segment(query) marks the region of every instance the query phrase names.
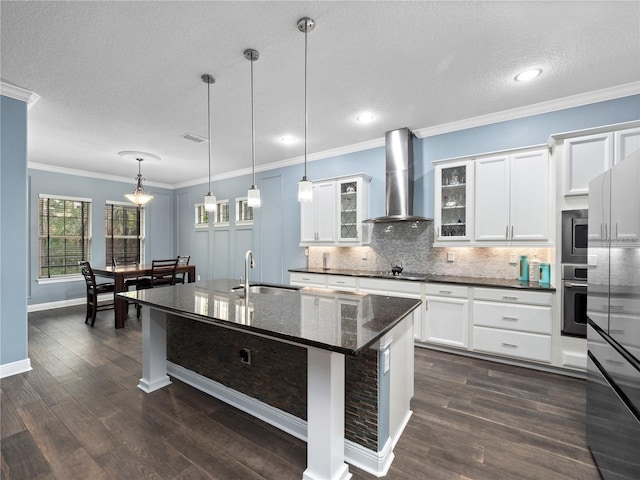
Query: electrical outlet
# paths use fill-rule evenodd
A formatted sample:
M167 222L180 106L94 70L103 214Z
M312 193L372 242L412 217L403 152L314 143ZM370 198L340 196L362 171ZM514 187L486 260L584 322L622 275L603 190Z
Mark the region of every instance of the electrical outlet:
M309 249L307 246L304 250L304 254L305 256L309 256Z
M383 355L383 373L387 373L389 371L390 367L390 351L388 347L384 352Z
M362 260L367 260L368 253L367 250L363 250L362 255Z
M449 262L453 262L455 261L455 257L454 252L447 252L447 261Z
M197 281L200 281L201 280L200 275L197 275Z
M239 353L241 362L242 363L247 364L251 364L251 351L247 348L242 348Z
M516 253L510 253L509 256L509 263L512 264L516 264L518 260L518 257Z

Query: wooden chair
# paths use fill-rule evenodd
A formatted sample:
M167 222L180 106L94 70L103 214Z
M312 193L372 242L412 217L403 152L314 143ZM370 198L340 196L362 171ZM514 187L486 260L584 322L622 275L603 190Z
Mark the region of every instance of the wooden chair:
M179 266L184 265L188 265L190 260L190 256L178 256L177 259L178 260L177 265ZM177 284L179 283L184 285L185 281L186 272L181 272L183 273L178 273L176 274L175 283Z
M152 260L152 267L151 276L138 279L136 286L136 290L140 290L154 288L162 286L174 285L176 278L176 270L178 261L178 257L173 259L159 260ZM137 310L137 318L140 318L141 312L141 306L138 302L136 306Z
M79 264L86 283L87 305L85 324L87 324L91 318L90 326L94 326L97 312L102 310L113 309L115 306L115 285L113 282L109 283L97 283L94 273L88 261L80 261ZM113 293L113 300L109 303L98 304L98 295L105 293Z

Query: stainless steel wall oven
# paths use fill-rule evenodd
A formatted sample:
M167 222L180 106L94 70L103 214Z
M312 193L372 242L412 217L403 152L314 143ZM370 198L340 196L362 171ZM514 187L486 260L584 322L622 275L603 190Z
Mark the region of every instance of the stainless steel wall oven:
M587 300L587 266L588 232L588 209L568 210L562 212L562 227L561 250L562 272L562 292L563 296L562 315L562 335L586 338L587 328L587 316L586 312Z

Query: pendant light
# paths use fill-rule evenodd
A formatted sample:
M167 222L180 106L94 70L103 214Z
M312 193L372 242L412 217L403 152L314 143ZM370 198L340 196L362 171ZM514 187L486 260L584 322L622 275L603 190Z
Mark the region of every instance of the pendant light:
M254 49L246 49L243 54L246 59L250 61L251 69L251 120L252 142L252 185L248 191L247 200L248 207L256 208L261 206L260 190L256 187L255 172L255 140L254 117L254 100L253 77L253 63L259 59L259 52Z
M204 207L207 212L215 212L217 209L217 200L211 191L211 159L212 143L211 122L210 99L210 88L211 84L215 83L215 78L209 74L204 74L200 77L207 86L207 103L208 107L207 111L208 125L208 163L209 171L208 169L209 188L204 200Z
M136 179L137 184L135 190L131 193L124 195L128 200L137 205L142 206L146 204L155 197L154 195L145 191L142 185L141 164L144 159L160 161L159 157L155 155L143 152L131 151L120 151L117 155L127 158L135 159L138 163L139 170Z
M315 21L308 17L303 17L297 22L298 29L305 34L305 57L304 80L304 88L305 104L304 109L305 119L304 142L304 176L298 184L298 201L303 202L311 202L313 198L312 182L307 178L307 130L308 126L307 103L307 33L311 31L315 28Z

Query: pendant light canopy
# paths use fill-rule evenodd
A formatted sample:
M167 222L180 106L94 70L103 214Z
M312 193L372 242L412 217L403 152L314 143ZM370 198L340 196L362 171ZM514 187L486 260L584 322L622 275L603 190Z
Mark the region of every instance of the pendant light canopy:
M209 74L204 74L200 77L207 86L207 108L208 130L208 170L209 188L204 200L204 207L207 212L215 212L217 209L217 200L211 191L211 158L212 144L210 98L210 90L211 84L215 83L215 78Z
M143 178L141 174L141 163L144 159L160 161L159 157L155 155L143 152L131 151L120 151L117 155L127 158L135 159L138 163L139 170L136 178L137 184L135 190L131 193L124 195L128 200L137 205L143 206L153 199L154 195L144 190L142 183Z
M251 69L251 121L252 143L252 184L249 190L248 189L247 202L249 207L257 208L261 206L260 190L256 187L255 172L255 140L254 117L254 100L253 77L253 63L259 59L259 52L254 49L246 49L243 54L246 59L250 61Z
M308 17L304 17L299 20L297 24L299 31L303 32L305 37L305 53L304 76L304 95L305 99L304 108L305 119L304 142L304 176L298 184L298 200L301 202L309 202L313 200L312 182L307 178L307 130L308 126L307 103L307 34L315 28L315 21Z

